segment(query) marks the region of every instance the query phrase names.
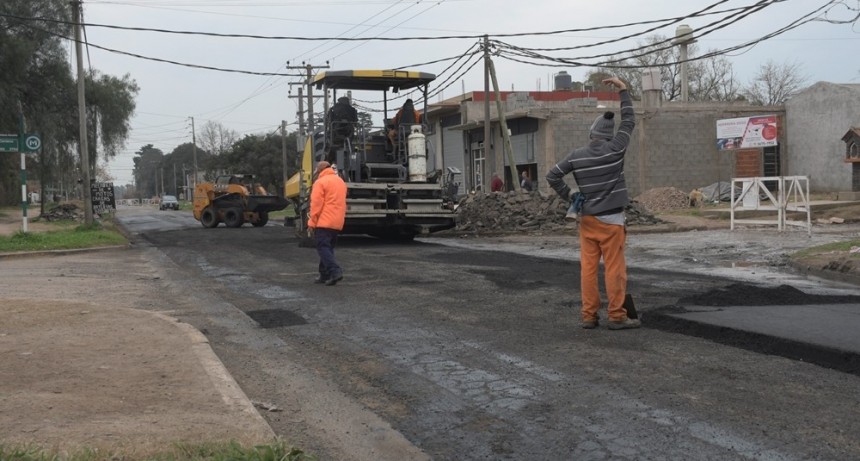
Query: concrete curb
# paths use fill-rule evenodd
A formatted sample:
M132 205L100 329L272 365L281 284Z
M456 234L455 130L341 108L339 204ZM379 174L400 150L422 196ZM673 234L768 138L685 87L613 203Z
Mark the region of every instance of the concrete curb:
M127 249L130 247L131 243L123 245L117 245L97 247L92 247L75 249L53 250L12 252L0 253L0 260L5 259L11 259L31 257L42 256L61 256L71 254L112 250L119 249Z
M212 349L207 338L196 328L175 318L161 313L145 311L163 320L173 324L189 338L192 344L192 350L209 377L212 384L221 396L224 403L231 409L247 415L256 427L252 428L255 433L260 432L260 436L270 440L276 437L275 432L264 418L259 413L250 400L220 360Z

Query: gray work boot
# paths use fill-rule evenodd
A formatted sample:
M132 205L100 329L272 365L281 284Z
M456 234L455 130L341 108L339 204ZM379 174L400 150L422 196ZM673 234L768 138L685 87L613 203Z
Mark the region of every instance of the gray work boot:
M620 321L614 321L610 320L608 323L608 329L612 330L631 329L640 328L641 324L640 320L636 319L625 318L624 320Z
M597 318L593 318L595 319L587 320L582 320L580 323L580 327L584 329L595 329L599 324L599 322Z

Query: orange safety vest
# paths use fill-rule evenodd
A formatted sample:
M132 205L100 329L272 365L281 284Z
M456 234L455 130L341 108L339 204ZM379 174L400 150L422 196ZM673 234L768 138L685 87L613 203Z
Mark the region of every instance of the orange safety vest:
M346 207L347 186L331 167L321 171L312 188L310 206L310 212L308 224L308 228L324 228L341 231L344 226Z

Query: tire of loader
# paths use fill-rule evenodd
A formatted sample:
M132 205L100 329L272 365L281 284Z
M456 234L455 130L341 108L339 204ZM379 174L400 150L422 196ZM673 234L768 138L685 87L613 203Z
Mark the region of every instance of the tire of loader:
M218 226L219 222L218 216L216 211L211 207L207 207L202 211L200 220L202 225L206 228L213 228Z
M263 211L262 211L258 213L259 217L260 218L256 221L252 222L253 227L262 227L266 225L269 219L268 214L267 212Z
M244 217L241 209L237 208L228 208L224 213L224 221L226 226L232 228L236 228L241 227L244 223Z

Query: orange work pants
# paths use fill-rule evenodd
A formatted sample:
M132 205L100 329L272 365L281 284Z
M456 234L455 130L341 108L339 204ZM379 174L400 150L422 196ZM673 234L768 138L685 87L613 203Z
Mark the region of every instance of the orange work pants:
M604 262L604 278L608 301L608 316L610 321L623 321L627 316L623 305L626 292L627 275L624 252L625 248L626 230L624 226L604 223L594 216L585 215L581 219L579 228L580 238L582 321L588 321L596 319L601 303L598 282L599 263L602 255Z

